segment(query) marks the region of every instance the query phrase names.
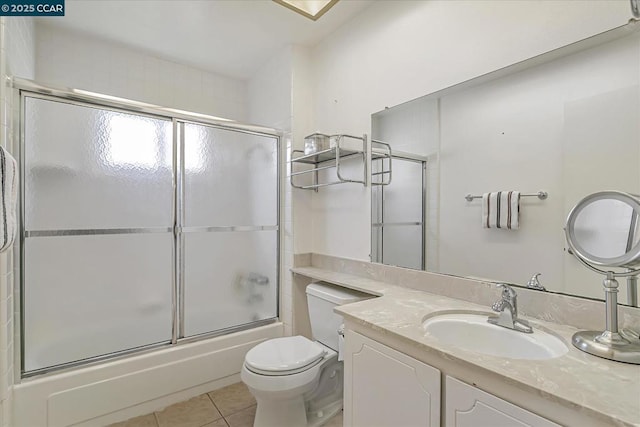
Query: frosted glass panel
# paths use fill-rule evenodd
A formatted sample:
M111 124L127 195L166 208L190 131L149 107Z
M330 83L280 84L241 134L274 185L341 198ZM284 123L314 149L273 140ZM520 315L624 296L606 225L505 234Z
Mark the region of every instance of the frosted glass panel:
M185 124L185 226L277 225L277 138L254 135L233 131L191 124Z
M423 231L421 226L397 225L399 226L384 226L382 233L382 256L384 264L393 265L409 268L418 269L422 269L422 249Z
M256 232L233 232L187 233L185 237L185 337L222 329L264 319L276 318L277 314L277 231L258 231Z
M171 325L172 253L173 237L171 233L155 234L27 238L25 242L24 322L25 370L29 371L159 342L171 341Z
M172 125L170 121L27 97L26 102L25 145L26 177L26 230L117 228L168 226L172 225Z
M394 158L392 165L392 180L390 185L383 187L384 207L384 222L422 222L423 172L422 163Z

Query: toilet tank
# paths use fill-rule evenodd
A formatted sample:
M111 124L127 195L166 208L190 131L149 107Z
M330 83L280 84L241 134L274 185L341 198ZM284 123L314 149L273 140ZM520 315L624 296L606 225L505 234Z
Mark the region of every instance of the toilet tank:
M312 331L313 339L337 351L338 349L338 331L343 321L342 317L333 312L333 307L359 301L373 297L372 295L346 288L323 283L311 283L306 289L308 308Z

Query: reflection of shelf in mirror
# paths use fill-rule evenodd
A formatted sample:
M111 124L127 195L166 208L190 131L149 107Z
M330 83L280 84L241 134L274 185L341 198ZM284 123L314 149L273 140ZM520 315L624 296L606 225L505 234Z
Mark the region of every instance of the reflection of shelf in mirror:
M372 160L384 159L389 158L389 150L385 149L378 148L372 147L372 152L371 157L372 155Z
M430 159L429 155L413 154L415 153L407 152L403 151L393 150L392 156L394 159L398 159L414 161L426 162L430 160Z
M377 140L372 140L372 151L371 158L372 162L371 185L374 186L386 186L391 183L392 175L392 155L391 146L389 143ZM379 167L380 165L380 169L373 173L373 162L378 160L380 160ZM386 168L385 165L385 160L387 160Z

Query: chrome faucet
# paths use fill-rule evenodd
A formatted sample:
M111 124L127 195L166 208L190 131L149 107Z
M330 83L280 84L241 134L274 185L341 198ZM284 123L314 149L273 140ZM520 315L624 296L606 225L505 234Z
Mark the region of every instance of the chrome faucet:
M503 284L498 284L497 286L502 289L501 299L495 302L490 308L500 314L494 317L490 317L486 320L492 324L525 333L531 333L534 331L527 321L518 318L517 303L517 294L509 285Z

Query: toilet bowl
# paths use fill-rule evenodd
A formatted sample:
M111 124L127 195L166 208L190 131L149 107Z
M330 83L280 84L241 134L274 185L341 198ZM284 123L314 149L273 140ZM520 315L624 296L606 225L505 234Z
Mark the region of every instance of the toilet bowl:
M269 340L253 348L247 355L240 377L258 402L254 426L261 427L318 426L341 410L343 393L342 380L342 362L338 362L338 354L330 348L301 336L296 336ZM274 356L284 356L282 361L276 365L263 362L274 362ZM293 347L297 347L294 351L299 358L285 357ZM301 350L306 351L304 355L299 354Z
M340 338L337 330L341 327L342 318L333 312L333 307L372 297L359 292L321 283L313 283L307 287L307 295L313 340L300 336L277 338L260 343L247 353L241 373L241 378L257 401L257 409L253 427L316 427L325 423L342 409L343 387L343 363L339 359L338 351Z

